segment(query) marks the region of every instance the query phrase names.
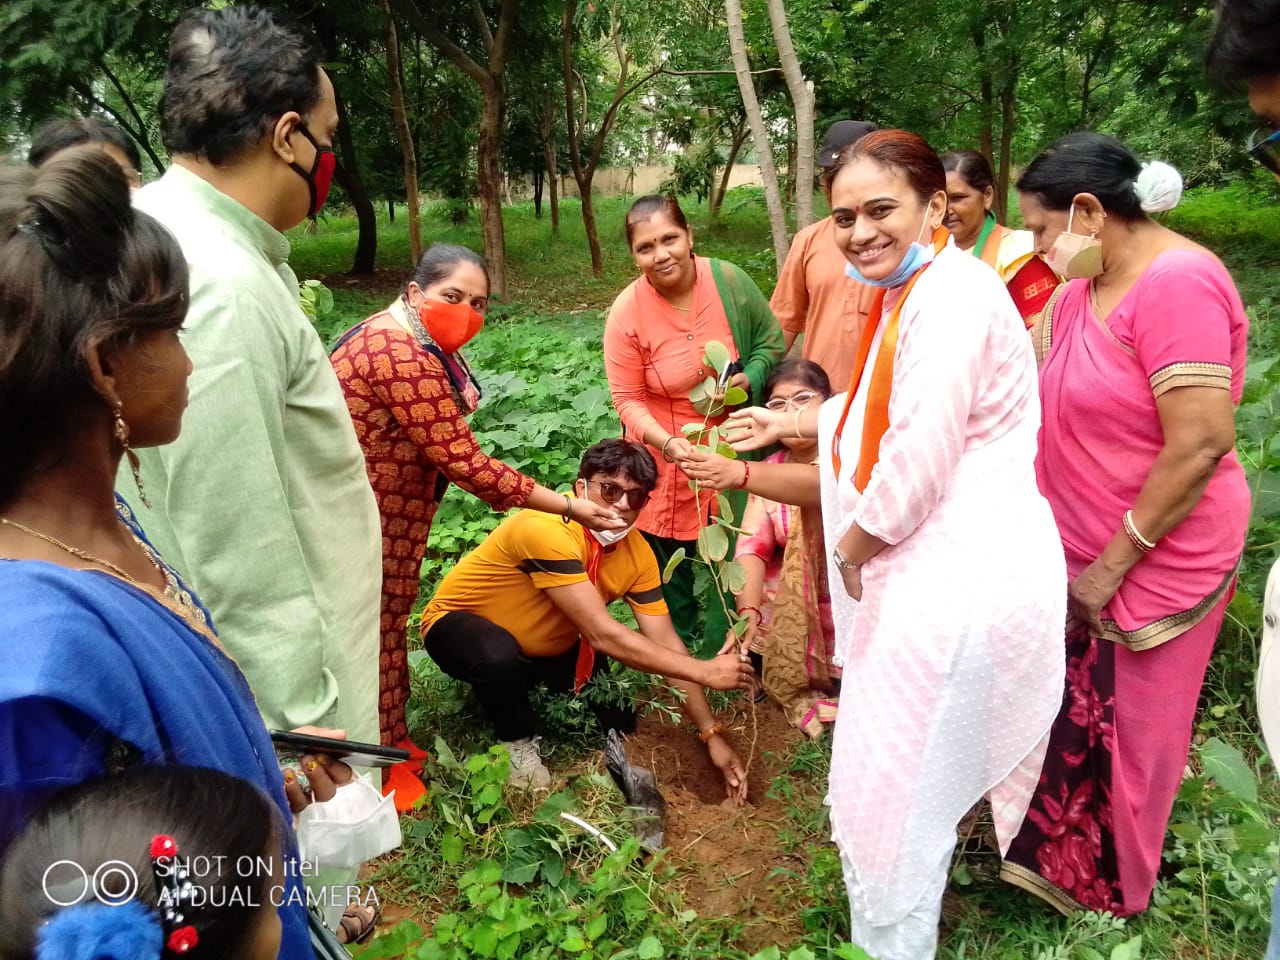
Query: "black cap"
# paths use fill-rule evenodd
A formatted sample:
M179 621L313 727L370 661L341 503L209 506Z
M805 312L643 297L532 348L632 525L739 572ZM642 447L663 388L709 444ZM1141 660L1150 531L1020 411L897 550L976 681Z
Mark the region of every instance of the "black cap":
M877 125L868 121L842 120L836 122L828 129L816 160L818 167L825 169L833 165L841 150L870 133L880 130Z

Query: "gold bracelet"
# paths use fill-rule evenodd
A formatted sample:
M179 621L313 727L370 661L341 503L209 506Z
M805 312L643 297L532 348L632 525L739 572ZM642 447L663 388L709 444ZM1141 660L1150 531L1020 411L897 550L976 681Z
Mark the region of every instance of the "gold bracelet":
M799 438L803 436L800 427L800 417L802 412L802 408L796 408L793 427L796 437Z
M1147 539L1137 528L1133 519L1132 508L1124 514L1122 522L1126 535L1137 548L1144 553L1148 553L1155 548L1156 543Z
M726 728L719 721L715 721L711 727L704 731L699 731L698 736L701 742L705 744L709 742L714 736L726 734Z

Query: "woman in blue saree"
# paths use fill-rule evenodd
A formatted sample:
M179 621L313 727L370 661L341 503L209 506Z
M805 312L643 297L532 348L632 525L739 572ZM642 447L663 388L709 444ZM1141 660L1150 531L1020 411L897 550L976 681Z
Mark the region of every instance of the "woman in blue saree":
M148 544L139 526L113 491L117 465L133 448L170 442L180 431L190 364L177 336L187 308L187 271L178 245L160 224L130 206L128 186L118 167L97 151L79 148L37 170L15 167L0 169L0 854L10 843L31 811L52 793L88 778L137 765L181 764L216 769L249 781L271 798L279 812L287 857L297 857L289 816L305 801L296 780L286 784L248 687L235 664L221 651L205 610ZM287 871L279 911L283 927L279 958L308 960L313 956L305 905L296 870ZM329 773L342 780L344 765L325 766L313 782L318 797Z

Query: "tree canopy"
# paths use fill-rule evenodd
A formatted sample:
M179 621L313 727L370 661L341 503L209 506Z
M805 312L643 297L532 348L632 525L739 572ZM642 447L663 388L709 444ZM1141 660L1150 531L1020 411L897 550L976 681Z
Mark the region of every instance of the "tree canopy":
M1118 135L1140 154L1173 161L1190 183L1229 180L1244 166L1230 140L1240 133L1246 114L1204 80L1200 59L1211 21L1211 4L1186 0L1050 0L1034 5L1008 0L581 0L556 4L541 0L395 0L358 6L329 0L281 0L276 4L314 31L326 48L343 110L337 182L362 223L352 270L372 270L376 240L375 202L403 202L410 180L426 196L446 199L455 219L479 215L497 293L504 285L503 198L516 183L532 183L540 205L546 186L552 203L549 230L558 229L560 185L576 182L588 239L583 261L601 267L589 194L601 167L659 163L673 168L668 186L709 197L714 218L733 161L774 161L788 217L783 231L806 219L812 144L835 119L853 118L917 130L939 150L973 147L989 156L1005 189L1013 170L1056 136L1087 127ZM92 113L120 123L159 171L168 162L158 138L155 111L170 31L187 4L168 0L10 0L0 12L0 146L19 152L34 128L51 117ZM729 13L741 10L743 66L750 68L749 86L736 82L729 42ZM742 94L758 102L759 122L751 125ZM812 83L812 120L804 112L806 83Z

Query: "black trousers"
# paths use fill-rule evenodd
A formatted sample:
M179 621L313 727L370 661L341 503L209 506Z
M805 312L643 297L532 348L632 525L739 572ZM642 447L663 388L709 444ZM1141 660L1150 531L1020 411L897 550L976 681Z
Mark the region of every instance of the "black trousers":
M565 653L549 657L531 657L525 654L512 634L487 619L468 612L449 612L435 622L424 637L425 649L443 672L453 678L471 685L499 740L510 741L541 734L542 722L530 704L529 693L536 686L542 686L554 692L572 692L578 650L581 640ZM602 705L591 705L602 729L616 728L621 733L631 732L635 725L635 710ZM607 656L596 654L593 677L607 667Z

